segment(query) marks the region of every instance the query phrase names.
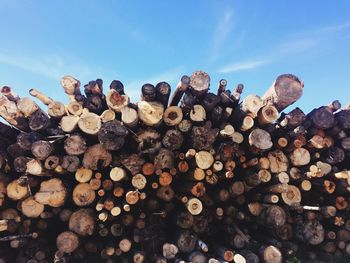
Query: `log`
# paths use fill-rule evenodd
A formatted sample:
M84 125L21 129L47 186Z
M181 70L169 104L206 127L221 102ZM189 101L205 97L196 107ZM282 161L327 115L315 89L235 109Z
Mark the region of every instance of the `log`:
M101 120L99 116L97 114L89 112L86 112L81 115L79 120L78 123L80 130L87 134L92 135L97 135L97 134L101 128Z
M183 118L183 113L181 108L177 106L171 106L165 109L164 114L163 119L165 124L169 126L174 126L180 124Z
M66 189L61 180L57 178L54 178L49 180L41 182L39 191L34 195L35 201L39 203L44 205L48 205L52 207L60 207L64 204L67 194L67 193Z
M128 130L126 128L120 121L116 120L113 120L102 124L100 129L98 132L98 137L100 144L102 144L107 150L114 151L118 150L123 147L123 146L125 142L125 138L128 134Z
M95 219L94 214L92 209L80 209L74 212L73 212L69 219L69 230L70 230L82 236L92 235L94 233L95 225Z
M133 128L137 126L139 119L137 111L135 109L128 107L123 107L121 110L122 118L123 119L121 119L124 125L130 128Z
M276 247L271 245L272 246L268 246L263 249L263 258L266 263L281 263L282 261L282 254L280 250Z
M290 74L284 74L277 77L277 78L271 86L265 93L262 98L265 102L272 102L279 112L283 110L295 102L301 97L304 85L300 79L294 75Z
M181 99L184 93L188 88L190 84L190 77L187 76L187 75L183 75L185 76L182 76L178 84L177 85L173 95L170 101L169 105L172 106L177 106Z
M250 145L255 147L260 150L266 150L271 148L273 144L271 140L271 137L269 133L264 130L260 129L254 129L249 135L249 143Z
M72 196L74 203L78 206L85 206L89 205L94 201L96 197L95 192L92 188L90 184L86 183L80 183L74 188Z
M166 82L163 81L158 83L155 88L156 90L156 100L162 103L165 109L168 105L169 97L170 97L171 89L170 85Z
M190 82L191 90L196 97L200 98L204 96L207 92L209 88L210 84L210 78L208 74L203 71L194 71L190 78Z
M112 159L112 157L110 153L103 146L99 144L95 144L95 145L89 147L86 151L84 155L83 162L83 166L88 169L97 170L98 166L99 162L100 163L102 167L106 167L111 163Z
M151 102L144 101L140 101L138 104L138 114L140 119L145 125L150 126L157 126L161 123L163 116L164 112L164 108L163 105L158 102L151 101Z
M34 197L28 197L28 198L22 201L21 206L22 213L27 217L32 218L38 218L44 211L44 205L39 203L40 202L35 201Z
M58 250L64 253L71 253L77 249L79 245L79 239L77 235L70 231L66 231L61 233L57 236L56 243Z
M115 111L116 112L121 112L121 110L129 104L129 98L126 94L122 94L118 93L119 92L114 89L110 89L112 90L109 90L106 96L106 102L109 108Z

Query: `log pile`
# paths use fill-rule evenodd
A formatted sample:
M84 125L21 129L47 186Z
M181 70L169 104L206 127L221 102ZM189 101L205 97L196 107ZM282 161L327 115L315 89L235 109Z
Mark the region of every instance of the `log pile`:
M350 254L350 107L342 108L338 100L315 109L306 115L300 108L282 112L302 95L303 82L292 74L280 75L263 96L250 94L241 99L244 85L240 84L233 90L228 89L226 80L220 80L217 89L210 88L210 76L202 71L196 71L190 76L183 76L172 95L170 85L164 81L154 86L148 83L141 87L141 100L137 103L131 103L121 81L113 80L107 91L103 92L103 81L98 79L85 84L81 93L80 81L70 76L62 77L61 84L70 101L65 105L32 88L29 93L32 97L21 98L8 86L2 87L0 98L0 115L8 124L0 122L0 262L42 263L47 262L192 262L279 263L301 253L307 260L317 262L329 260L330 256ZM38 106L36 99L48 107L46 111Z

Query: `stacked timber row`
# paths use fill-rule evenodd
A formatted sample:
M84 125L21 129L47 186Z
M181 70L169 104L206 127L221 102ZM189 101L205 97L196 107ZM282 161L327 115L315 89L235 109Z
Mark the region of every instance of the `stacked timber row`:
M203 71L196 71L190 76L183 76L172 95L170 85L166 82L142 85L139 103L131 103L121 81L115 79L104 92L102 79L91 81L82 88L78 80L70 76L62 77L61 84L70 101L66 106L35 89L29 91L30 97L19 98L9 86L1 87L0 114L9 124L0 123L0 262L135 262L193 262L280 263L296 255L303 255L306 260L319 262L332 256L350 254L350 107L342 108L338 100L305 114L299 107L287 112L281 112L302 96L303 84L296 76L290 74L280 75L262 97L251 93L242 99L243 85L239 84L234 90L228 89L226 80L220 80L218 87L209 89L211 77ZM47 105L47 110L39 108L36 99Z

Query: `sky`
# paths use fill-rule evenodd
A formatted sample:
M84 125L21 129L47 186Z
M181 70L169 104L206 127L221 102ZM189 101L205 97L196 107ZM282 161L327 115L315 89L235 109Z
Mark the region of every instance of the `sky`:
M71 75L80 80L83 85L92 80L103 78L105 91L113 79L120 79L124 84L126 92L134 102L138 101L142 84L163 81L170 83L173 91L182 74L190 75L196 70L205 70L211 77L211 91L216 92L219 79L228 80L228 88L233 90L239 82L245 85L243 96L253 93L262 96L278 75L291 72L304 81L304 93L301 99L292 106L299 106L306 112L316 107L325 105L338 98L344 106L350 103L350 1L300 1L232 1L209 0L173 1L88 1L0 0L0 86L9 85L22 97L27 96L30 88L35 88L62 102L69 101L59 83L62 76Z

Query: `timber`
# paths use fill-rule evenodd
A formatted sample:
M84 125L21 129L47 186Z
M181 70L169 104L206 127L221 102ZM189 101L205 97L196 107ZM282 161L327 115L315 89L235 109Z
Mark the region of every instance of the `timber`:
M0 89L0 115L8 124L0 123L0 254L0 262L73 262L90 260L96 262L193 262L280 263L296 255L305 255L317 262L329 259L334 254L341 255L350 254L350 220L348 211L350 200L350 110L336 100L305 113L299 107L283 112L303 94L303 81L291 74L281 74L264 94L243 93L243 84L232 84L223 78L212 89L209 73L199 70L182 76L172 96L170 82L146 83L140 87L141 101L132 103L121 80L113 80L105 91L102 79L88 81L80 92L81 82L72 76L64 76L61 80L62 91L68 95L69 101L65 103L55 100L37 89L29 89L30 97L19 97L11 87L5 86ZM35 100L41 101L46 107L41 109Z

